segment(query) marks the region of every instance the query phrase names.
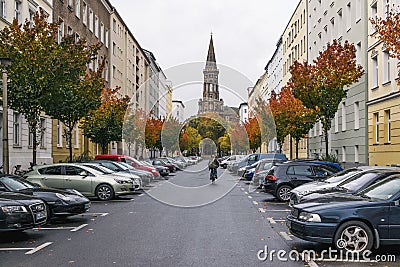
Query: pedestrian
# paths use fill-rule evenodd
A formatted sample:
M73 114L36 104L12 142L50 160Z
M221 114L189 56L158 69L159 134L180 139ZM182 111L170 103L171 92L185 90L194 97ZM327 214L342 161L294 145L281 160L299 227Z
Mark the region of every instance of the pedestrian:
M215 155L214 154L209 162L208 166L210 171L210 179L212 182L213 185L214 183L217 178L217 168L219 167L219 163Z

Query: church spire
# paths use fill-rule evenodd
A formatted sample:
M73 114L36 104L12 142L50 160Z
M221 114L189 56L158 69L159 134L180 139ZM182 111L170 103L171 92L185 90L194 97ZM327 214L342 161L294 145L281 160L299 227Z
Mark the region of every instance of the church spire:
M208 53L207 58L207 62L212 62L216 63L214 48L212 34L211 32L211 36L210 40Z

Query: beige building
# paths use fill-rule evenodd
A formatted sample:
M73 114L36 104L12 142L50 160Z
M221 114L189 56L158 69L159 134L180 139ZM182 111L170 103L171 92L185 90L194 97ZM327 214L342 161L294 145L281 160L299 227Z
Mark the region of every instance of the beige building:
M298 5L287 25L282 36L283 50L283 71L282 86L285 86L291 78L290 71L290 66L296 61L302 62L307 61L307 24L308 4L308 0L300 0ZM287 137L282 148L282 153L285 153L289 159L295 158L295 141ZM300 140L299 147L299 158L307 158L307 141L306 138Z
M368 100L367 104L368 110L368 139L369 165L387 165L400 164L400 96L397 73L398 71L397 65L399 64L398 59L390 58L388 53L384 46L383 42L376 38L375 29L369 21L368 54ZM382 1L368 0L368 17L383 17L387 8Z

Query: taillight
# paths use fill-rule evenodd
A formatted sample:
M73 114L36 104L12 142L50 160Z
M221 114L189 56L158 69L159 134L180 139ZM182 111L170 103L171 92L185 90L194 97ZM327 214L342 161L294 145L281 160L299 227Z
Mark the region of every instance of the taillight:
M272 175L268 175L264 178L267 180L275 181L278 179L274 176Z

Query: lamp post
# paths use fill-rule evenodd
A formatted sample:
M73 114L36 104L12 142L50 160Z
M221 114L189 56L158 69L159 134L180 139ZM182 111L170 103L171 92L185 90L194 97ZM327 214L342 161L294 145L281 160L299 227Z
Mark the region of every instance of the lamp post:
M2 81L3 87L2 85L3 101L3 122L2 126L3 130L2 129L3 137L2 143L3 145L3 172L7 174L9 173L9 155L8 134L8 113L7 84L8 80L7 75L7 67L11 65L11 59L9 58L0 58L0 66L2 69Z

